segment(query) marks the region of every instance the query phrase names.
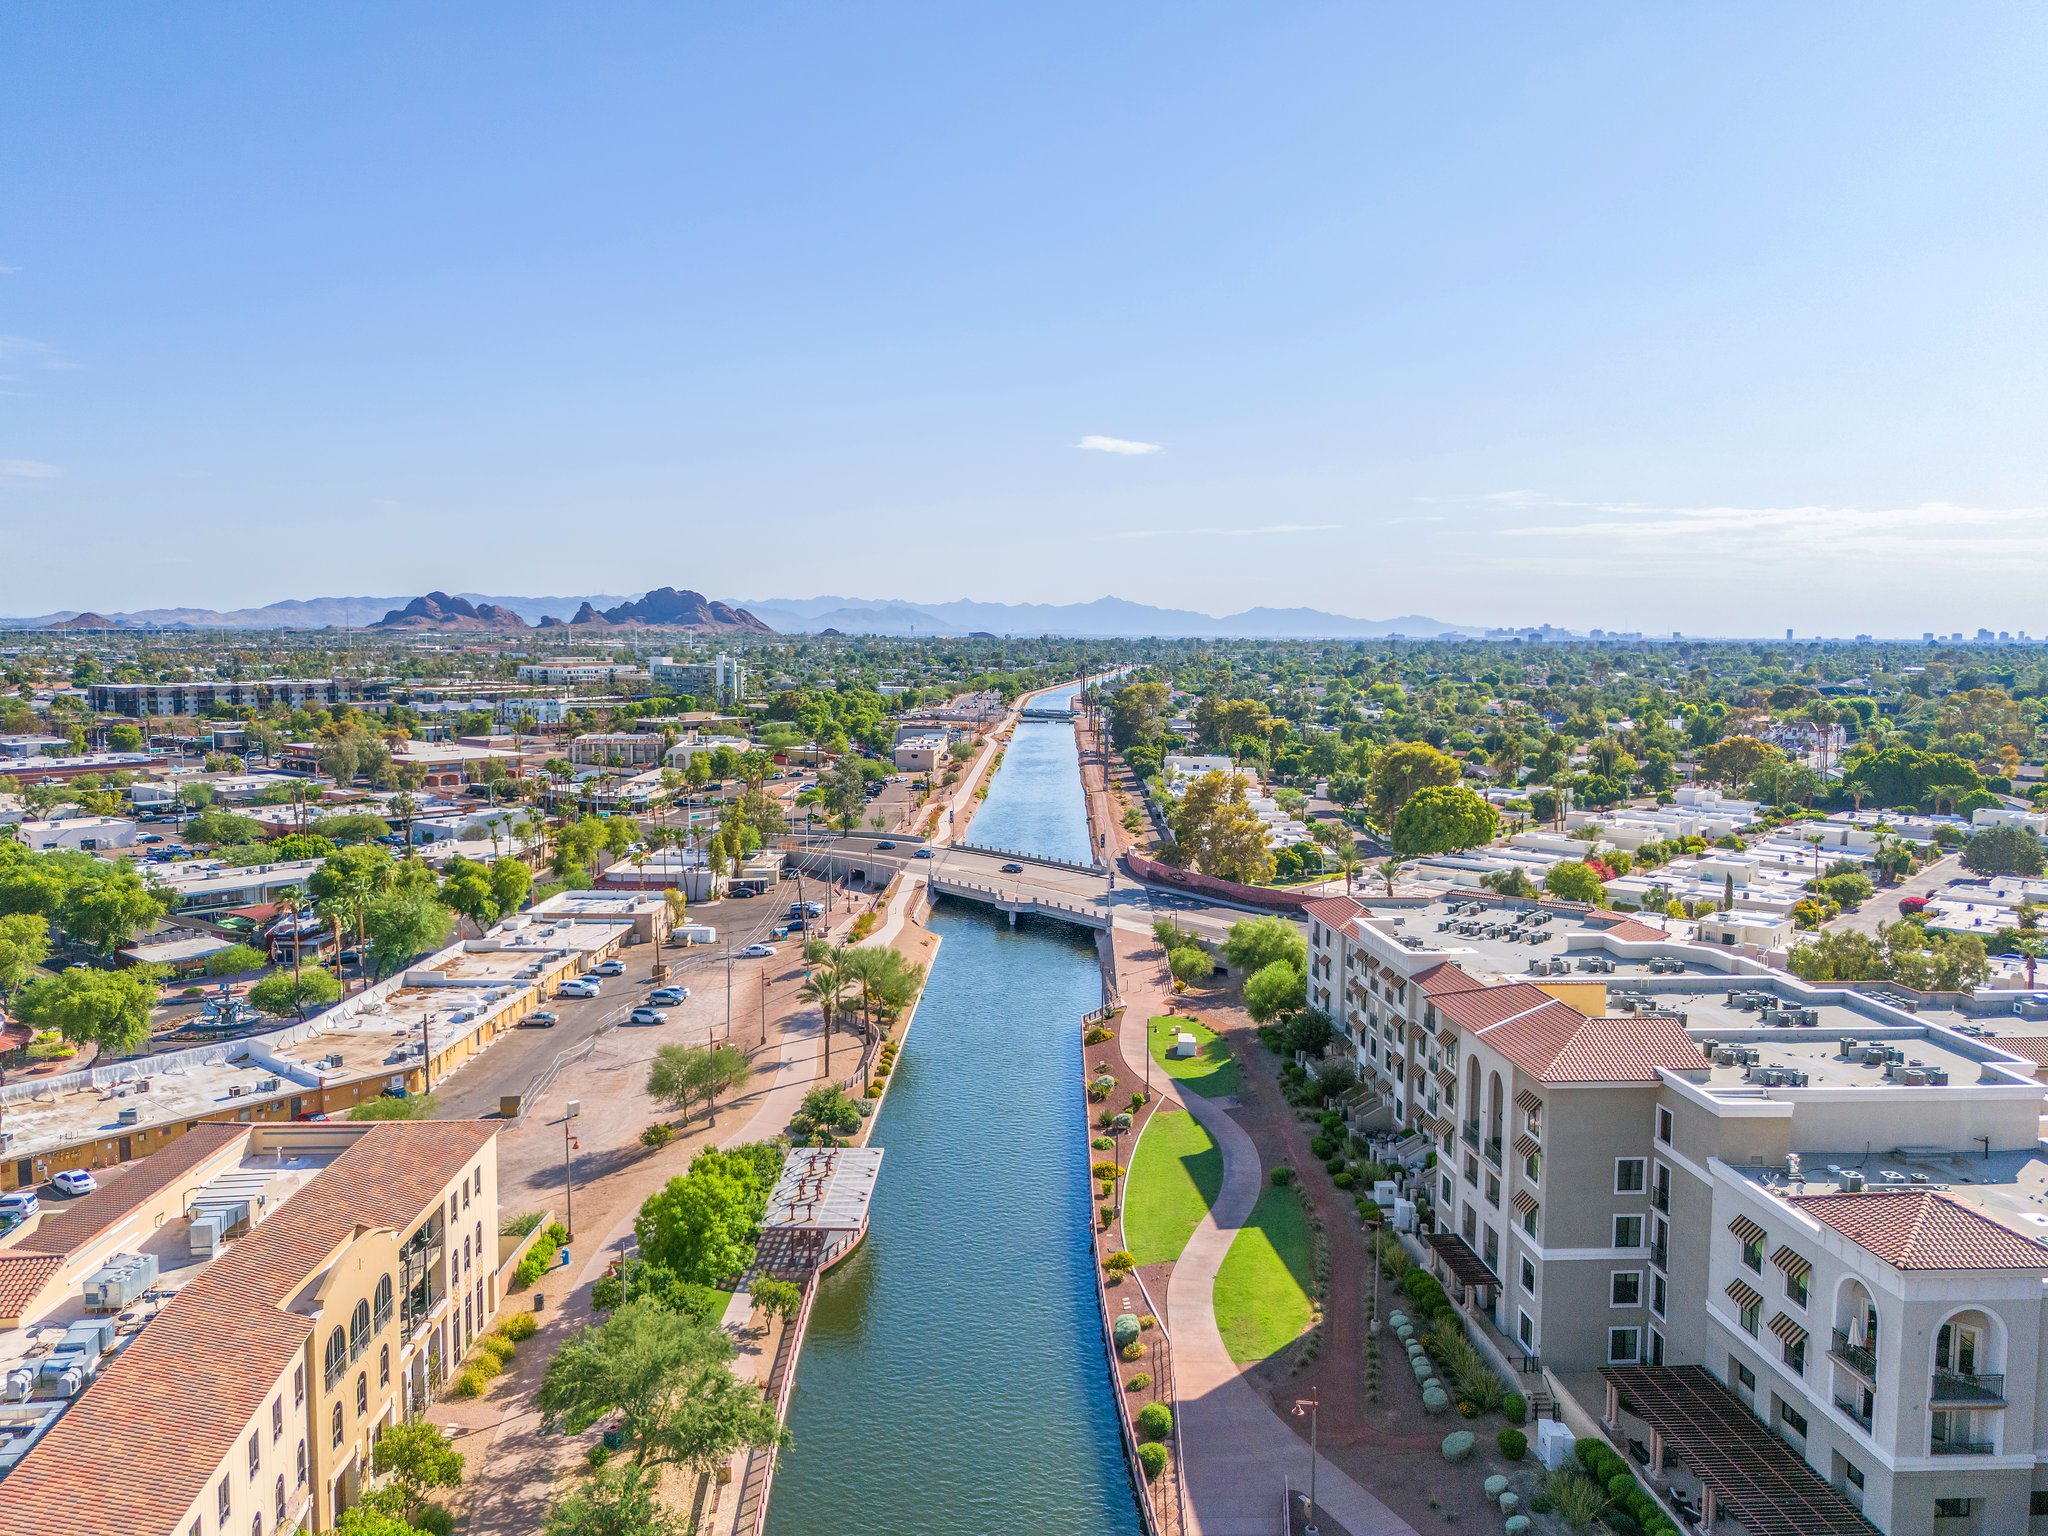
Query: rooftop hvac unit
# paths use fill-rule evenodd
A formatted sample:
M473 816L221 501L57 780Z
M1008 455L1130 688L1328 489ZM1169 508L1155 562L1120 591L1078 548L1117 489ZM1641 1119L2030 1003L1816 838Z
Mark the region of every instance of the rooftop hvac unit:
M327 1055L323 1060L323 1067L338 1069L344 1065L344 1057L338 1051Z
M1732 1066L1738 1064L1741 1055L1735 1047L1723 1045L1715 1048L1712 1053L1713 1059L1719 1066Z
M1870 1045L1864 1047L1862 1051L1862 1062L1866 1065L1879 1065L1887 1062L1889 1055L1887 1048L1881 1045Z
M75 1396L83 1389L87 1372L77 1364L52 1359L44 1364L42 1371L42 1384L44 1388L58 1396L67 1398Z
M1927 1082L1927 1074L1925 1068L1915 1067L1901 1067L1896 1072L1897 1080L1905 1086L1924 1086Z
M1950 1082L1950 1074L1946 1069L1931 1068L1926 1069L1925 1080L1929 1086L1947 1086Z
M263 1092L276 1092L282 1088L282 1079L276 1076L271 1076L259 1080L256 1086L256 1091Z
M192 1222L189 1238L189 1251L192 1255L209 1258L217 1254L220 1248L226 1219L221 1213L213 1212L201 1215Z
M1853 1037L1843 1037L1841 1041L1840 1050L1841 1057L1850 1058L1855 1056L1861 1048L1857 1039Z
M156 1255L145 1253L138 1255L119 1255L84 1281L84 1302L88 1312L111 1313L122 1311L143 1295L157 1281L158 1263Z
M1865 1178L1861 1170L1845 1169L1840 1174L1840 1189L1846 1193L1862 1193L1865 1186Z
M4 1384L4 1396L7 1401L26 1401L33 1391L37 1374L36 1367L23 1365L8 1372Z
M228 1087L226 1096L230 1098L239 1098L247 1092L247 1086L243 1084L233 1084Z
M140 1112L137 1108L129 1107L124 1107L117 1113L117 1124L123 1126L133 1126L139 1123Z

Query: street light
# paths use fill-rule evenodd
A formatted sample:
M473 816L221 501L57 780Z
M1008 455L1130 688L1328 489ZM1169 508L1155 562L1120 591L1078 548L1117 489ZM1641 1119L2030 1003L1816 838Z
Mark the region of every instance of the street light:
M1319 1529L1315 1522L1318 1427L1319 1415L1319 1388L1311 1388L1309 1397L1295 1402L1293 1412L1296 1417L1307 1416L1311 1430L1311 1461L1304 1536L1319 1536Z
M572 1153L574 1146L570 1131L570 1122L580 1116L580 1100L567 1100L563 1118L566 1225L573 1235L573 1170Z

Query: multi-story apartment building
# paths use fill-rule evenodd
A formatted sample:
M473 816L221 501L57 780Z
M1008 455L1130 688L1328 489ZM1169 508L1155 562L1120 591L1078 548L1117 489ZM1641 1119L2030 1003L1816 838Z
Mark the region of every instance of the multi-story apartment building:
M649 664L649 673L655 685L670 692L711 699L723 704L734 703L745 695L745 674L743 662L727 653L721 652L709 660L680 660L663 657L653 658Z
M1371 903L1334 899L1310 904L1310 1002L1330 1014L1365 1083L1354 1114L1430 1149L1419 1236L1496 1349L1610 1422L1618 1438L1677 1444L1699 1421L1759 1423L1810 1517L1870 1522L1890 1536L1975 1536L2048 1527L2048 1415L2032 1363L2048 1322L2048 1161L2039 1144L2044 1089L2035 1079L2039 1026L1888 994L1812 986L1640 923L1568 908L1460 899ZM1695 1437L1700 1490L1739 1506L1739 1467L1715 1463L1711 1437Z
M665 748L663 737L657 733L623 732L602 732L581 734L570 743L569 756L572 763L580 765L645 767L662 763Z
M175 683L112 682L92 684L87 692L90 706L96 713L131 718L197 716L218 705L243 710L262 710L279 703L294 708L389 699L395 685L390 679L327 678L273 678Z
M41 1536L65 1530L121 1532L144 1536L257 1536L331 1528L366 1484L375 1438L412 1408L489 1323L499 1305L495 1128L484 1121L209 1127L164 1150L162 1177L148 1162L0 1249L0 1265L38 1264L49 1247L58 1263L135 1251L157 1257L169 1301L89 1368L92 1380L76 1397L26 1402L33 1441L0 1482L0 1536ZM20 1322L68 1321L83 1305L76 1285L48 1288L44 1313Z

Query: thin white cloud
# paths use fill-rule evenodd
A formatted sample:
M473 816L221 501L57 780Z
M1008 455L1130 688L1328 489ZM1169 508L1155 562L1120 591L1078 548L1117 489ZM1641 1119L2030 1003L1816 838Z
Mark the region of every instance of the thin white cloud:
M57 466L31 459L8 458L0 460L0 480L45 480L59 477L62 472Z
M1264 525L1230 528L1222 527L1199 527L1167 529L1127 530L1117 536L1126 539L1146 539L1168 537L1213 537L1236 538L1285 535L1339 530L1344 525L1332 523L1309 524L1280 523Z
M1163 450L1163 444L1091 434L1082 436L1074 446L1079 449L1128 456L1143 456L1157 453Z
M5 265L0 267L0 276L9 276L18 274L24 269L17 265Z

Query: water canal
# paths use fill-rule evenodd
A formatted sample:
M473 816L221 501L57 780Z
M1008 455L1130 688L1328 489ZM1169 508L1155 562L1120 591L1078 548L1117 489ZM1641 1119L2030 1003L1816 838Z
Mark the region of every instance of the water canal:
M1032 918L1018 923L964 903L942 902L931 923L944 940L882 1111L875 1139L888 1150L864 1247L823 1282L803 1351L788 1419L795 1444L784 1456L768 1511L770 1536L812 1536L841 1529L869 1536L913 1536L940 1531L992 1536L1124 1536L1139 1524L1118 1438L1085 1233L1089 1207L1075 1021L1101 1000L1094 942L1080 930ZM1073 732L1066 724L1023 722L972 828L978 841L1069 858L1086 857L1088 834Z

